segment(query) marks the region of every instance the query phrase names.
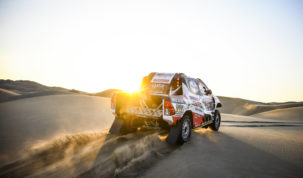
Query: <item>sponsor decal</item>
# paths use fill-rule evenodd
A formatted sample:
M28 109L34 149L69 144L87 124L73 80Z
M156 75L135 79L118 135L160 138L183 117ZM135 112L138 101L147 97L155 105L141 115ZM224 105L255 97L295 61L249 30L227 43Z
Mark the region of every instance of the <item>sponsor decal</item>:
M197 107L202 107L201 103L199 102L195 102L193 105Z
M194 113L194 119L197 119L201 117L201 115L197 113Z
M151 94L163 94L165 92L165 88L167 84L155 83L154 82L151 86L152 89L150 91Z
M174 96L176 97L171 97L171 101L174 103L185 104L184 98L179 96Z
M154 83L169 83L169 79L155 79L151 82Z
M190 95L190 99L193 101L199 101L199 99L195 97L191 96Z
M156 73L152 80L151 79L151 83L170 83L175 74L173 73Z
M184 113L184 109L183 105L177 104L176 107L176 113Z
M195 107L195 110L201 113L203 113L202 109L198 107Z
M158 83L155 83L151 85L153 86L151 87L156 88L162 88L166 85Z
M197 113L193 113L193 118L194 126L197 127L201 125L203 121L203 116Z

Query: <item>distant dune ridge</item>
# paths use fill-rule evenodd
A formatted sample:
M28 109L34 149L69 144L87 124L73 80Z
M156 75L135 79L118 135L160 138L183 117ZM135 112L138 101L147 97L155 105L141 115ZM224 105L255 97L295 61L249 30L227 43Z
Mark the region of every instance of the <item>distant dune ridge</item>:
M303 102L295 102L275 103L265 103L247 100L239 98L235 98L219 96L219 98L222 103L223 107L220 109L222 113L235 114L240 115L244 115L248 116L249 115L253 115L259 113L273 110L278 109L290 108L297 107L301 107L303 106Z
M114 94L113 93L121 91L122 90L116 89L106 89L108 90L104 90L104 91L92 94L92 95L97 96L106 97L110 97Z
M40 84L36 82L25 80L19 80L15 81L11 80L0 80L0 102L10 101L13 100L32 97L49 95L60 94L68 94L72 93L72 91L64 88L58 87L50 87Z
M235 114L240 115L244 115L249 116L247 115L252 115L263 112L278 109L288 108L297 107L301 107L303 106L303 102L292 102L278 103L274 102L270 103L265 103L237 98L218 96L223 106L220 110L222 113ZM92 95L106 97L111 97L114 92L117 92L122 90L116 89L109 89Z
M107 98L111 97L114 92L118 92L123 90L117 89L108 89L101 92L95 93L89 93L73 89L71 90L59 87L50 87L40 84L36 82L25 80L19 80L15 81L11 80L0 80L0 103L2 102L31 97L51 95L60 94L72 94L74 93L87 95L92 96L107 97ZM281 109L297 107L303 107L303 102L296 102L274 103L265 103L237 98L218 96L223 105L224 106L220 109L222 113L234 114L241 115L245 115L247 116L277 109Z
M4 80L0 79L0 103L3 102L19 99L33 97L50 95L61 94L72 94L74 93L87 95L91 96L110 97L115 92L120 91L122 90L116 89L111 89L105 90L101 92L95 93L89 93L74 89L67 89L60 87L51 87L40 84L39 83L27 80Z

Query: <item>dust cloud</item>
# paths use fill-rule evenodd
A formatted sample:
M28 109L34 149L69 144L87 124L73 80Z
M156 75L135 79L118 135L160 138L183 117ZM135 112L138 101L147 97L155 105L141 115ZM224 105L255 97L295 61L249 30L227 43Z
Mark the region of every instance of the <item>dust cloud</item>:
M144 130L134 133L120 136L108 134L107 131L79 133L59 136L47 141L40 141L35 143L28 148L22 159L6 165L0 168L1 177L92 177L96 176L101 177L128 177L137 176L141 174L149 167L157 161L174 150L175 147L167 144L164 139L168 134L161 130Z

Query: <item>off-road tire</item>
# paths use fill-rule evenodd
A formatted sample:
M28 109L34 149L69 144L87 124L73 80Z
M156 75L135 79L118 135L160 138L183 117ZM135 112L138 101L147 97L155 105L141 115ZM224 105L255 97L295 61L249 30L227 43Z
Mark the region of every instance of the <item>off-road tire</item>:
M177 144L183 144L184 142L188 142L190 139L192 129L192 125L190 116L188 115L184 115L178 124L180 124L180 134L177 141Z
M219 110L216 110L214 115L214 119L213 123L209 125L212 130L217 131L218 131L220 126L221 120L221 116Z

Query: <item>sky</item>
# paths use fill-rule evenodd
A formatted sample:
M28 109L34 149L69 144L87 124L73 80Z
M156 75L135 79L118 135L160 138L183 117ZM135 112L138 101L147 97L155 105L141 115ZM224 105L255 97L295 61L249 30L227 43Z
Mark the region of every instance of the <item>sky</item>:
M111 88L116 88L128 90L135 90L139 87L142 77L152 72L181 72L192 77L201 78L212 90L215 95L237 97L264 102L303 101L303 1L291 0L229 0L117 0L25 0L0 0L0 79L31 80L50 86L58 86L90 92L97 92Z

